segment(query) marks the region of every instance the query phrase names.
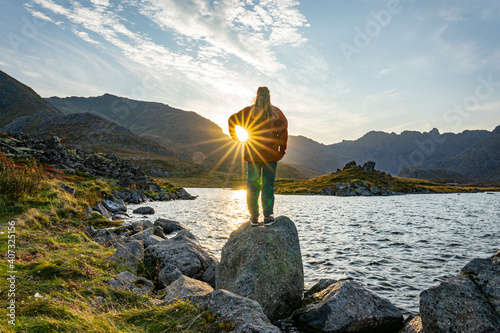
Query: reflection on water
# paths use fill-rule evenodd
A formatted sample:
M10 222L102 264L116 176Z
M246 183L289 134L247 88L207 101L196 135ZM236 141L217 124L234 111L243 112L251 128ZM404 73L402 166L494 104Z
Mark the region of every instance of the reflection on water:
M275 216L286 215L294 221L298 229L303 259L306 289L322 278L344 279L349 278L357 280L373 292L390 300L408 313L418 313L418 296L421 291L453 276L470 260L476 257L489 257L500 249L500 193L490 194L472 194L410 195L386 197L337 197L315 196L288 196L276 195ZM194 201L178 201L149 203L157 212L152 219L161 218L174 219L189 227L207 249L219 259L221 250L231 232L248 220L245 192L219 189L187 189L190 194L200 196Z

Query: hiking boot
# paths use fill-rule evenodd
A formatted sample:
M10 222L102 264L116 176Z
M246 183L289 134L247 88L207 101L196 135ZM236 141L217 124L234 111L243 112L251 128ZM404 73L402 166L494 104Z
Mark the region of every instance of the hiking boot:
M274 224L276 222L273 216L268 216L264 218L264 226L270 226Z
M250 220L250 225L256 227L254 226L258 226L261 225L258 220L258 217L251 217Z

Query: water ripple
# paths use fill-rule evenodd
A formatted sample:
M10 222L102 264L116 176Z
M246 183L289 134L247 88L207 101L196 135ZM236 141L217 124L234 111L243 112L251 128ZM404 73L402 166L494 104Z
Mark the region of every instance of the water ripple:
M276 195L275 215L286 215L294 221L298 229L304 264L306 289L322 278L343 279L355 279L371 290L402 308L406 314L416 314L418 310L418 297L420 292L455 275L470 260L477 257L489 257L499 250L500 229L498 218L500 214L500 193L489 194L480 193L476 194L409 195L386 197L360 197L290 196ZM200 196L194 201L177 201L149 203L157 212L154 218L174 219L189 227L213 255L220 258L220 253L230 234L248 219L246 208L245 192L219 189L187 189L191 194Z

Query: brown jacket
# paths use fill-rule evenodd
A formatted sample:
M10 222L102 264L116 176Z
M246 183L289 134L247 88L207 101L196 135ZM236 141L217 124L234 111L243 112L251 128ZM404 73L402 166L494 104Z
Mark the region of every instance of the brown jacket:
M244 160L250 162L272 162L281 160L285 154L288 137L288 123L286 118L281 110L273 105L273 107L278 116L277 118L264 120L253 118L251 114L252 106L248 106L228 118L229 133L233 140L238 140L236 136L235 127L237 125L242 127L247 131L249 136L245 144Z

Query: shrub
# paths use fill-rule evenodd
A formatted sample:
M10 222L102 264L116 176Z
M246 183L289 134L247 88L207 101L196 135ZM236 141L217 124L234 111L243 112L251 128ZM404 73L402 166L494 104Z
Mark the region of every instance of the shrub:
M39 192L41 188L41 182L43 175L40 167L38 167L36 161L33 159L28 160L23 163L16 164L8 158L2 153L0 153L0 198L9 203L16 202L26 196L31 196Z

